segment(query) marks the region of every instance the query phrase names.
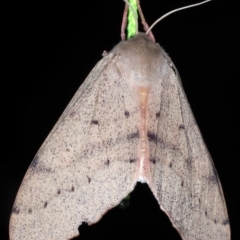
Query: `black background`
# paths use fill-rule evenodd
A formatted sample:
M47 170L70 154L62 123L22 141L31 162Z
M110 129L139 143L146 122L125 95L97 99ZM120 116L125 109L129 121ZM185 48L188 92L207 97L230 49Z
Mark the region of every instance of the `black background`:
M17 192L25 173L35 154L56 122L73 95L96 63L100 60L103 50L109 50L120 41L120 29L124 4L123 0L91 0L93 1L59 2L33 2L24 3L20 1L13 6L7 7L5 13L2 50L7 54L3 54L2 97L2 120L6 121L2 126L2 149L3 155L0 167L1 184L0 199L0 239L8 239L8 225L11 209ZM179 72L187 95L201 132L211 154L220 177L228 208L233 240L240 239L239 228L240 207L239 154L238 124L237 116L239 112L239 39L237 35L239 31L239 9L236 5L238 1L213 1L198 7L175 13L162 21L153 30L156 39L171 57ZM160 210L157 203L146 185L138 184L132 195L130 207L125 210L117 208L109 211L99 223L89 228L84 225L80 239L94 239L102 237L106 239L154 239L175 240L180 238L165 215ZM146 20L150 24L165 13L179 7L198 2L193 0L180 1L174 0L142 0L141 4Z

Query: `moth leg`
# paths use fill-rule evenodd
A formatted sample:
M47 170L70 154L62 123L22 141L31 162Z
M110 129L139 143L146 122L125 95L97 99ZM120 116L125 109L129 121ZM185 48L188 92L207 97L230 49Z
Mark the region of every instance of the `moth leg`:
M149 25L147 23L145 19L140 5L140 1L138 0L137 0L137 4L138 10L142 23L145 33L149 28ZM155 39L153 34L151 30L148 34L152 41L155 42Z
M127 25L128 10L128 4L125 4L125 8L123 14L121 29L121 39L124 40L125 40L125 32Z

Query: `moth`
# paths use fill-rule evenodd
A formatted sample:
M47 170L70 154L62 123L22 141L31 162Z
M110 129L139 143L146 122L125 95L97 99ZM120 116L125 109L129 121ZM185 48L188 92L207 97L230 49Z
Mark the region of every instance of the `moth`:
M148 184L158 202L160 207L168 216L176 229L184 240L230 240L230 230L228 216L220 181L209 153L205 145L184 92L178 72L171 60L161 46L145 33L139 33L128 40L123 40L98 62L74 96L34 158L25 176L16 198L12 211L10 223L10 240L30 240L37 239L66 240L79 235L78 228L83 222L91 224L97 222L105 212L117 205L128 194L132 191L138 181Z

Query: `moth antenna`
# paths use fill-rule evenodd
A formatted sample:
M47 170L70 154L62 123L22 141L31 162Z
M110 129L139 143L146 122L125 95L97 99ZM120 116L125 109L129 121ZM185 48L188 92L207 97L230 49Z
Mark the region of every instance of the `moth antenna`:
M165 14L154 22L147 31L146 34L150 34L149 33L156 24L166 17L175 12L185 9L197 6L205 3L210 1L212 0L207 0L199 3L190 5L176 9L169 12Z
M137 0L137 4L138 10L142 23L144 30L149 36L152 40L154 42L155 42L155 38L151 30L149 32L148 29L149 31L149 26L146 21L141 8L140 4L140 0Z
M127 6L128 4L128 8L130 8L132 10L134 18L136 29L136 35L138 32L138 26L137 13L133 7L129 2L128 0L123 0L126 4ZM125 17L125 12L126 8L125 6L124 13L123 17ZM124 23L124 18L123 20L123 25ZM126 28L126 25L123 27ZM124 36L125 38L125 33Z

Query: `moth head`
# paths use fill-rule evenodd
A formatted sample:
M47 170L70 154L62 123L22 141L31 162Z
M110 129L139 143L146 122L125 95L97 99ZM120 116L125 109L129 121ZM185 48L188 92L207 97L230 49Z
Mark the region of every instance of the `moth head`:
M131 85L136 86L143 87L141 86L149 87L162 78L164 74L164 68L166 61L164 57L165 53L158 43L153 42L146 33L138 33L133 37L126 41L126 40L121 41L119 44L112 49L111 53L116 54L118 58L118 61L116 61L116 67L121 75L125 81L128 81Z

